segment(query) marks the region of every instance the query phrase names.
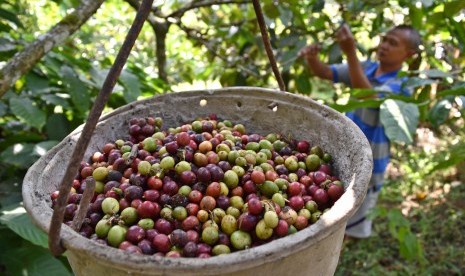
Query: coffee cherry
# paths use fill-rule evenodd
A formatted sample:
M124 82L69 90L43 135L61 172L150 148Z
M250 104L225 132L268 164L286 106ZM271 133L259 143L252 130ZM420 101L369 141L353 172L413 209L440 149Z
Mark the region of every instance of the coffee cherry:
M238 231L234 231L231 235L231 244L234 248L238 250L242 250L250 247L252 243L252 239L251 235L247 232L240 230L236 230Z
M112 215L118 213L119 209L119 202L115 198L107 197L109 198L105 198L102 203L102 210L105 214Z
M217 228L213 227L214 226L210 226L203 229L201 237L203 242L204 242L210 245L213 245L218 241L219 235Z
M267 226L264 220L265 219L263 219L258 222L256 227L255 229L255 233L259 239L264 240L266 240L271 237L273 233L273 229Z
M264 215L264 221L267 227L272 228L274 228L278 226L279 219L277 213L274 211L266 211Z
M125 227L119 225L115 225L113 226L112 226L108 233L107 240L109 245L114 246L112 247L117 247L124 241L126 236L127 230Z

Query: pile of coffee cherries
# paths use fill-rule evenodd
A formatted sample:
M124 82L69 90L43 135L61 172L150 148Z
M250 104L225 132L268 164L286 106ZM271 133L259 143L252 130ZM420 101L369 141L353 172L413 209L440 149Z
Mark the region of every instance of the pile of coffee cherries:
M132 118L129 122L128 137L107 143L98 151L93 154L89 162L82 162L70 193L65 211L65 223L71 225L89 177L95 179L95 191L82 226L79 230L80 234L97 242L137 254L158 255L169 257L190 257L205 258L251 248L294 233L311 225L340 198L344 191L343 183L333 174L331 156L318 146L306 141L274 133L265 136L246 132L244 125L219 119L214 114L174 128L164 128L162 117ZM51 193L52 205L56 202L58 191Z

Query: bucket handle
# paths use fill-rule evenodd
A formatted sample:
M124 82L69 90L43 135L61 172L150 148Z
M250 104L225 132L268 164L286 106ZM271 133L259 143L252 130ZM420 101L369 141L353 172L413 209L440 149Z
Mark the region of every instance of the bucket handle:
M87 148L98 121L120 74L134 44L151 10L153 0L143 0L138 10L134 21L116 58L94 103L82 131L84 135L80 135L76 145L71 156L70 161L66 169L65 174L59 187L59 193L53 213L48 234L49 240L48 242L50 251L54 256L58 256L66 251L62 243L60 235L61 227L64 217L65 206L72 184L74 178L78 171L79 166ZM87 211L89 203L85 205L81 212Z
M269 38L264 18L261 7L259 1L260 0L253 0L253 4L257 19L260 28L261 34L261 35L265 48L271 66L276 79L277 79L278 84L281 91L286 91L285 85L276 63Z
M84 221L89 207L94 194L95 186L95 179L91 176L90 176L85 179L86 184L83 195L80 201L79 207L76 212L76 215L72 222L72 227L75 231L79 231Z
M78 171L78 168L87 148L98 121L107 102L125 63L146 19L148 18L154 0L143 0L137 12L136 16L126 37L110 70L100 91L95 100L86 122L81 132L88 135L80 135L72 154L59 188L59 194L55 204L48 234L48 243L50 251L54 256L58 256L66 251L60 236L61 228L64 217L65 208L72 184L74 178ZM268 58L281 91L285 92L285 85L274 58L262 11L259 0L252 0L257 19ZM78 231L82 224L95 188L95 180L92 178L87 178L85 191L75 218L72 223L72 228Z

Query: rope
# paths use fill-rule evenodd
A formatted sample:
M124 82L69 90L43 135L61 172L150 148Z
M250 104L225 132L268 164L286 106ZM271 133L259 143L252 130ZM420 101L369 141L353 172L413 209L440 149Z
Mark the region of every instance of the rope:
M265 49L267 54L274 74L277 80L279 87L281 91L286 91L285 85L281 75L278 68L275 60L270 42L265 23L264 18L261 7L259 1L260 0L253 0L253 4L257 19L260 28L262 39L264 43Z
M89 114L88 118L83 128L82 133L79 138L73 152L61 183L59 187L59 193L51 221L49 233L49 249L54 256L58 256L66 251L62 244L60 236L61 228L64 216L65 208L74 177L77 173L82 159L87 148L99 118L101 115L104 107L109 98L118 78L143 25L151 10L153 0L143 0L132 25L118 54L112 67L109 72Z

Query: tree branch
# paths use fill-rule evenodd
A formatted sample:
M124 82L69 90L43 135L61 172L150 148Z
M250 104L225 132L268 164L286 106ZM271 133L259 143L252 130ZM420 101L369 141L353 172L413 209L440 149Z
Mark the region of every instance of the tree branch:
M168 77L167 79L166 64L166 36L169 30L171 23L164 18L157 18L151 14L150 14L146 21L150 24L155 34L156 40L155 50L157 59L156 60L159 78L167 83ZM138 10L140 4L140 0L126 0L134 9ZM155 14L158 12L158 8L152 8L152 13Z
M213 56L218 58L220 59L228 65L228 67L237 67L238 69L243 71L252 76L259 78L261 76L252 70L236 62L233 63L228 60L224 55L219 54L215 48L210 45L209 40L205 39L199 31L185 26L182 24L178 24L178 27L186 33L187 37L198 42L204 46ZM243 60L240 61L243 62Z
M182 8L179 9L168 15L164 16L160 15L162 14L157 14L157 16L167 18L171 17L172 18L179 18L183 16L186 12L190 10L214 5L235 4L243 4L250 3L253 1L249 0L212 0L208 1L194 1L187 5Z
M147 20L154 31L156 38L156 46L155 48L157 60L157 66L159 78L167 82L168 79L166 69L166 36L172 23L175 24L185 31L187 36L198 41L206 47L213 55L218 57L227 62L226 59L222 58L211 46L209 46L207 41L191 34L192 30L184 27L179 19L189 10L215 5L234 4L244 4L251 3L251 0L205 0L203 1L194 1L168 15L163 15L157 7L152 8L152 13ZM140 7L140 0L126 0L126 2L136 10ZM256 75L256 73L240 65L238 67L252 75ZM168 18L175 19L173 23L169 22Z
M84 24L99 8L104 1L105 0L83 0L81 5L74 10L73 12L66 16L51 29L46 33L38 38L33 43L29 45L22 51L17 53L0 71L0 99L8 90L21 76L25 74L35 66L43 56L53 49L53 47L61 43L70 36Z
M151 25L155 33L156 37L156 48L155 46L156 51L158 74L160 79L168 83L168 78L166 70L166 59L167 61L166 52L166 37L170 27L171 23L165 20L164 22L157 20L155 20Z

